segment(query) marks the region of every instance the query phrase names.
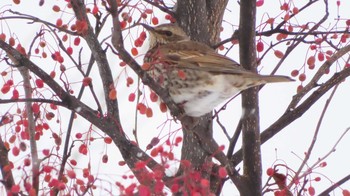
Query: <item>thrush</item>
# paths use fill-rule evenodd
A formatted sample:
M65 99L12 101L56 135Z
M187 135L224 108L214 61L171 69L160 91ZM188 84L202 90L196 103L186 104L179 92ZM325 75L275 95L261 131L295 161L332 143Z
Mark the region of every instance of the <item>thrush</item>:
M164 88L168 90L173 101L183 108L186 115L194 117L199 117L210 112L221 103L241 91L249 88L267 83L294 81L290 78L285 76L275 76L261 75L245 69L237 62L223 55L217 53L216 51L205 44L191 40L181 28L174 24L165 24L154 27L143 24L142 25L149 33L149 50L145 53L144 63L149 65L147 71L150 76Z

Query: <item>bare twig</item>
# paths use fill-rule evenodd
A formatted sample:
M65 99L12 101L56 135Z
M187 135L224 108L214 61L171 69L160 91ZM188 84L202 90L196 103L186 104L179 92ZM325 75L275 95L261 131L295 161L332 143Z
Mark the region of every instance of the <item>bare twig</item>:
M318 70L317 72L307 85L304 87L302 89L298 94L294 96L292 101L288 107L287 110L289 110L295 108L301 99L311 90L316 86L318 81L324 74L327 69L335 62L350 51L350 45L349 45L342 48L338 51L326 61L323 64Z
M0 138L0 168L2 176L2 180L0 181L4 186L5 187L8 194L13 194L11 191L12 186L16 184L15 183L11 169L9 169L10 165L10 160L9 162L8 155L9 149L7 149L1 137ZM6 114L0 119L0 127L3 125ZM15 194L16 196L19 194Z
M346 78L350 76L350 69L345 69L336 73L327 81L323 84L318 86L318 87L313 93L294 109L288 110L274 123L263 132L260 135L262 144L264 143L278 133L285 127L295 120L300 117L319 99L327 92L336 85L341 82ZM233 156L231 160L234 162L234 165L238 164L242 159L242 150L238 150Z
M308 150L305 155L305 157L302 163L296 173L294 177L297 179L301 178L306 174L299 176L300 173L306 164L310 157L314 146L317 140L317 137L323 121L324 115L325 115L329 105L339 85L338 83L334 88L326 102L322 111L318 122L310 145ZM294 183L292 180L288 186L290 188ZM311 168L313 168L312 166Z
M9 10L7 11L15 15L19 15L17 16L4 16L0 18L0 20L6 20L13 19L17 20L20 19L29 20L33 22L33 23L38 22L36 23L41 23L46 25L49 26L56 28L61 31L71 35L80 35L76 32L74 32L62 27L58 27L54 24L33 16L21 13L16 11Z
M344 183L350 180L350 174L346 176L337 182L335 183L331 186L325 190L321 193L318 195L329 195L331 191L332 193L332 191L337 188Z
M37 195L38 194L39 188L39 175L40 161L38 157L37 145L35 137L35 120L33 115L34 115L32 108L32 103L30 102L25 102L25 106L27 115L28 123L29 136L30 144L31 157L32 161L32 179L33 187L36 191ZM29 70L25 67L19 67L18 69L21 74L23 78L23 85L26 99L31 99L32 97L32 87L30 83L30 77Z
M170 11L170 9L164 5L162 6L158 3L154 2L151 0L142 0L150 4L155 7L156 7L160 10L164 12L170 14L168 15L174 16L174 12Z

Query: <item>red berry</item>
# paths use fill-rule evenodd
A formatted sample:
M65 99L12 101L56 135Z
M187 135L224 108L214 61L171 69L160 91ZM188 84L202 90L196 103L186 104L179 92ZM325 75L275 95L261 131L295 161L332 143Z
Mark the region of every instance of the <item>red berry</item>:
M170 14L166 14L165 17L166 20L172 20L173 19L171 15Z
M256 7L260 7L264 4L264 0L258 0L256 3Z
M167 112L167 108L166 104L162 102L162 104L161 102L159 106L161 111L162 112L164 113Z
M350 26L350 20L346 20L346 25L349 26Z
M318 60L320 61L324 61L324 54L321 52L319 52L318 55Z
M47 58L47 53L46 52L42 52L42 56L43 58Z
M315 63L315 57L314 56L310 56L307 60L307 64L310 65L314 65Z
M112 142L112 138L108 137L106 137L105 136L104 141L106 144L111 144Z
M13 47L15 44L15 39L12 37L10 37L9 40L9 45Z
M57 18L56 25L57 27L61 27L63 23L62 19L60 17L58 20Z
M157 102L158 100L158 95L156 93L152 92L150 94L150 98L152 102Z
M301 86L300 84L297 88L297 93L301 92L303 88L302 84Z
M74 40L74 45L78 46L80 43L80 38L78 37L77 36Z
M158 154L159 153L158 148L153 148L150 154L152 157L156 157Z
M146 111L146 115L149 119L150 118L153 116L153 110L151 108L147 108Z
M103 154L102 161L103 163L107 163L108 161L108 155L106 153L104 156Z
M72 55L73 51L73 48L69 46L67 49L67 53L68 55Z
M139 37L141 41L144 41L145 40L147 36L145 31L143 31L141 32Z
M136 96L135 93L130 93L128 99L131 103L132 102L134 101Z
M68 35L66 33L62 38L63 43L64 42L68 40Z
M299 71L298 70L294 70L291 72L291 76L296 77L298 74L299 76Z
M76 177L76 173L72 170L67 170L67 176L72 179L75 179Z
M304 80L305 82L306 77L305 73L301 73L299 76L299 81L303 82Z
M315 195L315 191L314 187L310 186L308 189L308 191L311 196Z
M50 77L53 78L55 78L56 74L56 72L55 71L51 71L50 73Z
M10 87L11 89L10 85L6 84L3 84L5 85L1 88L1 92L4 94L6 94L8 91L9 93Z
M153 17L152 20L152 24L154 25L158 25L159 21L157 17Z
M16 194L20 192L20 185L13 185L11 188L11 192L9 192L15 194ZM21 2L18 0L14 0L14 2ZM17 3L15 4L20 4L18 3ZM9 194L11 195L13 194Z
M92 80L92 78L90 77L85 77L82 82L83 84L83 86L89 86L91 84Z
M138 54L138 52L137 47L136 49L135 47L131 49L131 52L133 56L137 56Z
M258 52L262 52L264 50L264 46L263 42L259 41L256 46Z
M182 137L176 137L175 140L175 145L180 144L178 143L182 142L183 138L182 140Z
M268 168L266 172L269 177L270 175L270 177L274 175L275 172L273 168Z
M282 58L284 55L281 51L277 50L275 50L274 53L277 58Z
M287 3L283 3L285 4L281 5L280 9L286 11L290 10L289 9L289 5Z
M345 189L342 191L343 196L350 196L350 191L349 191Z
M147 18L147 14L144 12L142 13L141 14L141 18L146 19Z
M153 12L153 10L151 9L146 9L145 12L147 14L152 14Z
M121 61L119 64L119 66L123 67L127 65L126 64L124 61Z
M70 163L75 166L76 164L77 166L77 161L73 159L69 161L71 162Z
M39 79L37 79L36 78L35 83L38 88L43 88L44 84L43 80Z
M117 92L115 88L114 88L110 90L109 93L109 99L111 100L115 100L117 97Z
M78 139L81 139L82 135L82 133L78 133L74 136Z
M2 33L0 35L0 40L5 41L6 39L6 34Z
M14 156L18 156L20 152L19 148L15 146L12 148L12 153Z
M94 6L92 10L92 14L95 15L97 14L99 10L96 4L94 4Z
M38 114L40 111L40 107L38 103L34 103L32 106L32 109L34 114Z
M17 138L16 135L12 135L9 139L9 143L14 143L15 142Z
M12 94L12 99L18 99L19 98L19 94L18 90L14 89L12 92L13 96Z
M298 14L299 13L299 9L296 7L294 7L292 11L294 15L295 14Z
M123 29L127 26L127 22L125 21L121 21L120 23L121 29Z
M319 164L320 167L324 167L327 166L327 162L323 162Z
M58 12L60 11L60 7L56 5L55 5L52 7L53 11Z
M127 86L128 86L132 85L134 81L133 78L129 77L127 79Z
M308 65L308 67L311 71L312 70L315 68L315 64L310 64L312 65Z
M270 18L265 22L268 24L273 24L274 22L274 18Z
M142 103L138 103L137 108L139 110L140 114L145 114L146 112L147 107Z
M143 40L142 42L140 38L139 38L135 40L134 43L135 47L141 47L143 44Z
M227 176L227 172L225 168L226 167L220 167L218 173L219 177L221 178L225 178Z

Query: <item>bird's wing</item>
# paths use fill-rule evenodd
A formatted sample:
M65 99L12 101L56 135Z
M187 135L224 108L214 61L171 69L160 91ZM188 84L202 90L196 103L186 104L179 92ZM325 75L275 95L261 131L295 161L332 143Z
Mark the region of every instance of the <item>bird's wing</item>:
M243 68L235 61L227 57L217 53L212 49L206 45L198 42L190 41L180 41L182 42L171 43L159 46L158 51L160 55L162 60L166 62L170 62L180 68L187 69L198 69L202 71L214 72L232 74L253 73L248 71Z

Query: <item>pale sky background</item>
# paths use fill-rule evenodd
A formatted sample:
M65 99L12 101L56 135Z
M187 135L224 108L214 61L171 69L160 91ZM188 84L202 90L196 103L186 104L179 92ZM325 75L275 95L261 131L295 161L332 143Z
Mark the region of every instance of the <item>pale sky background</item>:
M274 164L277 158L277 163L284 163L294 170L297 170L302 161L299 157L303 158L304 152L306 152L312 139L319 117L329 93L326 93L307 113L287 127L282 132L262 146L264 183L267 179L265 173L266 169ZM350 101L349 82L347 79L338 89L324 118L316 144L308 164L312 165L316 160L329 152L340 136L350 124L349 117ZM105 179L110 182L123 181L124 186L129 182L122 179L123 174L131 174L126 166L122 167L118 166L120 152L112 145L104 146L102 141L95 141L90 148L90 157L81 155L76 152L71 155L81 162L81 167L86 167L87 161L91 161L93 174L98 174L98 178ZM260 93L261 131L270 126L286 109L300 82L273 84L265 86ZM323 180L312 183L318 193L329 187L332 183L325 178L330 178L334 183L350 173L350 161L349 152L350 136L346 135L337 147L336 152L326 159L329 166L315 170L316 174L311 174L315 177L320 176ZM138 130L140 146L144 149L151 139L158 135L167 137L169 128L166 128L160 133L162 123L171 116L157 113L155 105L153 109L156 117L149 119L138 114ZM12 0L2 0L0 4L1 11L9 8L24 13L31 14L54 23L61 14L51 12L52 3L60 4L60 1L45 1L45 6L38 8L38 1L24 1L18 6L8 6ZM131 131L135 126L135 113L134 109L135 103L130 104L127 100L127 96L136 89L136 85L126 89L122 73L118 85L118 93L121 116L124 129L132 140L134 138ZM232 135L241 115L240 97L228 104L227 110L220 113L220 121L226 126L228 133ZM291 70L301 68L306 57L304 48L299 48L292 53L278 73L280 75L289 75ZM8 21L11 31L15 33L23 43L30 41L38 30L39 25L27 25L23 28L24 23L14 23L14 21ZM302 24L312 19L321 19L323 12L323 1L319 1L316 6L298 17L298 22ZM265 4L258 10L257 20L259 21L267 10L271 16L278 15L270 13L280 13L278 0L265 0ZM236 1L231 1L225 16L226 21L234 22L234 31L239 20L239 7ZM261 73L268 75L276 64L278 59L271 55L264 57L261 68ZM88 124L80 117L74 125L74 132L84 132L88 130ZM214 132L216 141L220 144L224 144L228 147L226 139L220 128L216 124ZM350 2L342 0L339 12L341 18L350 18L348 10ZM323 24L334 23L337 13L335 1L329 1L330 11L329 21ZM115 56L109 54L109 59L116 78L121 70ZM225 185L222 195L238 195L237 191L229 181ZM220 37L227 38L232 34L232 26L224 22L224 30ZM234 46L227 55L238 61L238 46ZM105 26L105 31L100 37L100 41L110 34L111 21ZM94 80L94 86L98 95L102 96L102 90L99 89L100 81ZM107 152L110 156L107 164L101 163L101 156ZM112 189L115 194L117 189L115 185L103 183L106 189ZM69 114L66 109L60 109L62 119ZM66 128L65 121L61 126L56 129L64 132ZM180 127L172 122L171 132L176 130ZM64 14L65 22L73 17L68 14ZM39 145L39 150L49 147L43 143ZM41 67L48 66L53 66L50 60L50 64L39 63ZM350 189L350 183L346 183L341 187ZM139 54L144 54L146 46L139 50ZM340 195L342 190L336 189L334 195ZM141 63L144 56L141 55L136 59ZM69 75L74 77L75 72L70 69ZM31 58L36 62L43 62L38 58ZM135 76L130 69L127 73L131 76ZM0 98L8 98L7 95L0 94ZM90 104L88 95L84 101ZM8 34L8 28L3 26L4 31ZM307 76L316 73L307 71ZM107 193L102 191L96 195L102 195ZM22 153L19 157L24 158L26 153ZM46 134L45 137L50 138L52 134ZM92 79L98 78L95 67L94 72L97 76ZM302 5L305 1L295 3ZM79 83L73 87L80 88ZM278 49L286 49L281 45ZM333 73L336 66L332 66ZM72 81L79 81L78 77ZM175 162L172 171L176 168ZM161 19L160 23L167 21ZM89 51L85 46L84 51ZM263 21L267 19L265 14ZM21 79L15 79L18 83ZM148 102L152 106L156 104ZM316 67L321 65L317 63ZM181 134L180 130L177 135Z

